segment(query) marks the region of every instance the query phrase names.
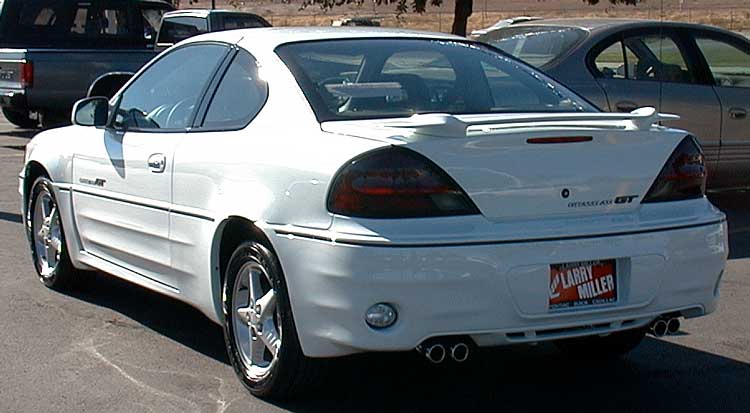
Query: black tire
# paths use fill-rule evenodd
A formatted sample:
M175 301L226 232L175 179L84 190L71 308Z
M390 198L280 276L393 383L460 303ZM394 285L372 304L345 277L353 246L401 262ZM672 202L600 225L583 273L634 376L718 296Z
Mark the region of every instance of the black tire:
M28 129L36 128L39 123L37 120L31 118L29 110L17 110L6 107L3 107L2 110L4 117L11 123L21 128Z
M636 348L644 338L646 334L646 328L637 328L613 333L606 336L593 336L562 340L554 342L560 350L577 359L590 359L594 360L609 359L613 359L622 356Z
M38 177L34 183L31 191L27 214L28 223L27 227L33 264L40 281L49 288L60 290L68 289L73 286L73 282L76 275L76 271L72 264L68 253L61 219L57 211L57 224L59 228L59 238L55 236L59 253L54 268L50 271L49 262L40 253L37 243L41 222L37 222L40 218L36 212L37 205L41 202L49 202L50 207L58 208L51 182L47 177Z
M236 248L228 263L223 287L222 302L224 314L224 336L229 359L237 375L245 387L255 396L268 399L287 399L300 394L309 389L319 371L321 361L309 358L304 355L300 346L291 309L287 287L277 258L270 249L258 242L245 242ZM238 317L234 309L234 287L243 268L250 263L258 264L264 268L276 295L277 316L281 327L281 344L276 361L262 378L257 379L250 376L249 369L239 352L234 330L234 317Z

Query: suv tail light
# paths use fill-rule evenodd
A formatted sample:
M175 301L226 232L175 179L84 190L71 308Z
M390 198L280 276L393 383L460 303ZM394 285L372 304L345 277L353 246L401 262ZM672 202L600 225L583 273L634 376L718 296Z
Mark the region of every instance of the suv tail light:
M705 167L703 153L694 137L688 136L681 142L673 152L642 202L660 202L675 201L700 198L705 195L707 173Z
M391 147L367 153L351 161L340 170L334 180L328 196L327 206L330 212L348 216L370 218L397 218L479 214L479 210L452 178L424 156L410 150L396 147Z
M25 88L32 87L33 85L34 77L33 62L22 62L20 69L20 82L22 87Z

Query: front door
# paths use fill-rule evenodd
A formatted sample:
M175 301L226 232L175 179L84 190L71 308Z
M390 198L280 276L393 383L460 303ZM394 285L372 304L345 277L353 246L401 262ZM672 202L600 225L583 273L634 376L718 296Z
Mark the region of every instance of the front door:
M695 36L695 41L705 60L713 78L715 91L721 102L722 125L721 130L721 148L718 167L716 171L716 179L720 181L723 187L750 187L750 43L715 32L698 32Z
M75 154L73 162L73 191L76 222L85 252L126 268L152 280L176 288L179 284L175 277L170 257L170 212L172 201L172 168L175 149L186 133L206 86L228 50L226 46L215 44L196 44L182 47L161 57L129 85L115 100L114 115L110 127L86 131L93 135L89 146L81 153Z

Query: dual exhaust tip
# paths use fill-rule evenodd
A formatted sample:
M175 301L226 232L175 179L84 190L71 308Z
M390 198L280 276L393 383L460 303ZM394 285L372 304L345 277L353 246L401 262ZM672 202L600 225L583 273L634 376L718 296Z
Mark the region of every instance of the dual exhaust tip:
M423 344L417 347L417 350L424 355L427 360L435 364L440 364L447 360L449 356L454 362L462 363L468 360L470 353L470 347L465 341L459 341L451 344L440 342L436 342L428 344Z
M680 329L680 322L679 318L675 317L667 316L663 316L658 318L651 323L648 330L650 334L656 337L662 337L668 335L673 335L677 333Z

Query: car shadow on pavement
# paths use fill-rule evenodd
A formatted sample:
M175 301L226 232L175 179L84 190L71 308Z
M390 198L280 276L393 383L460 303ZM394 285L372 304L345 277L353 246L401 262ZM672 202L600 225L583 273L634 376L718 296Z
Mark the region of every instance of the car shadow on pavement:
M733 191L710 194L709 199L715 206L724 212L727 216L729 235L730 252L729 259L747 258L750 257L750 191Z
M415 352L356 355L326 362L324 372L312 392L295 401L275 403L278 407L297 412L362 411L434 412L439 411L569 411L586 412L697 411L744 412L750 401L750 364L658 339L647 338L637 349L621 360L605 361L577 361L560 354L552 344L528 345L475 350L470 361L462 364L450 362L434 366ZM221 328L192 307L110 276L92 273L81 288L68 294L75 298L114 310L159 333L213 359L227 364Z
M22 222L21 215L19 214L13 213L9 213L0 211L0 220L12 222L16 223L20 223Z
M295 412L370 411L428 412L449 411L559 412L564 411L587 412L642 412L647 411L704 412L708 411L739 412L750 406L750 365L741 362L656 339L648 339L624 359L608 361L575 361L556 351L553 345L521 346L484 350L471 362L465 365L431 365L415 354L369 355L347 359L347 363L338 363L341 374L325 380L324 387L316 391L313 397L278 405Z
M109 308L131 319L152 330L202 354L226 364L229 363L225 350L222 329L194 308L182 302L146 289L110 275L92 272L82 274L82 279L78 286L65 294L77 299L99 306Z

